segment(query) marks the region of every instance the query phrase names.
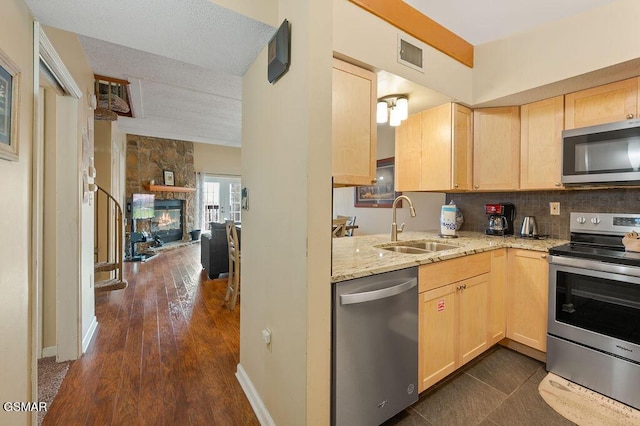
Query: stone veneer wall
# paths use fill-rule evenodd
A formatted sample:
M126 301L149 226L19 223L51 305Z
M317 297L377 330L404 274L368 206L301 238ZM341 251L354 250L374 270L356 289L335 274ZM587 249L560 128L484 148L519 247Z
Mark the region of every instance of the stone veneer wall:
M196 188L193 154L194 150L194 143L190 142L134 135L127 135L126 193L127 201L131 198L133 193L152 193L144 188L143 184L148 184L150 180L155 180L156 185L162 185L164 181L163 174L164 170L174 171L174 181L176 186ZM183 207L183 239L189 239L189 231L194 230L195 216L195 193L173 192L152 192L156 199L175 199L184 200ZM128 231L131 224L129 219L127 226ZM140 224L144 230L146 224Z
M474 192L470 193L453 193L447 194L446 201L448 203L453 200L464 216L465 221L462 230L483 232L489 222L484 212L484 204L510 202L516 206L516 216L514 226L515 234L519 233L522 222L524 216L535 216L540 235L547 235L551 238L569 239L569 232L570 212L631 213L640 213L640 188L616 188L612 189L567 190L559 191L534 191L487 193ZM551 216L549 213L549 202L560 202L560 216Z

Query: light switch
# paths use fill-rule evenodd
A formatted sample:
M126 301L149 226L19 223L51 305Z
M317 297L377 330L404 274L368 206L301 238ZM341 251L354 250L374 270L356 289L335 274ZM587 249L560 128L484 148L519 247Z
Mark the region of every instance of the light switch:
M270 329L268 328L266 328L262 330L262 338L264 342L266 345L270 345L271 343L271 336L272 334Z

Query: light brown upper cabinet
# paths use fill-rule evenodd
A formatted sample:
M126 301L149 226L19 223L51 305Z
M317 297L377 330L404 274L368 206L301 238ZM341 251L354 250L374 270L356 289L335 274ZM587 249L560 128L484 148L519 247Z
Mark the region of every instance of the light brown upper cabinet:
M561 179L562 159L562 137L564 108L564 100L562 96L556 97L521 106L521 143L520 166L520 189L530 190L562 189Z
M473 143L473 189L482 191L501 190L515 190L519 189L520 159L520 107L500 107L477 109L473 111L474 122L473 127L474 138Z
M333 62L332 105L332 173L334 186L344 186L369 185L375 182L376 166L377 130L375 112L377 97L377 75L372 72L334 58Z
M441 191L466 190L471 188L472 126L472 111L462 105L447 103L413 115L396 129L395 168L396 172L395 183L398 191Z
M640 77L633 78L568 94L565 97L565 129L571 129L625 120L638 117L638 94Z
M414 191L420 189L421 179L422 162L421 155L422 151L421 128L421 113L417 113L411 115L396 128L395 133L395 175L394 180L396 191Z

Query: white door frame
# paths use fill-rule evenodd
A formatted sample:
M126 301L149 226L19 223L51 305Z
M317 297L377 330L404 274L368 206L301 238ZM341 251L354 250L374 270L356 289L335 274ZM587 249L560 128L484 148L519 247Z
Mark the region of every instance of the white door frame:
M75 99L80 99L83 94L37 21L34 21L33 70L34 115L33 121L32 176L33 185L32 189L31 236L31 295L32 317L31 335L32 343L32 400L37 402L37 360L42 356L42 337L43 251L44 179L44 141L38 128L43 120L40 97L40 61L44 62L51 73L55 78L67 95ZM76 319L71 323L57 323L58 332L78 335L81 340L80 304L76 306L65 306ZM58 286L58 291L70 292L73 297L80 301L80 271L78 267L78 286ZM67 352L72 351L77 352L77 347L81 347L81 341L73 348L61 348ZM78 229L78 239L81 234Z

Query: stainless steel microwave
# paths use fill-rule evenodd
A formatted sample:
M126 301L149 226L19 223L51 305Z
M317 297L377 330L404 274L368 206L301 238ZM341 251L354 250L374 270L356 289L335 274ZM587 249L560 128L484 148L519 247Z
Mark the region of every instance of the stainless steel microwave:
M591 184L615 184L640 185L640 118L618 122L562 131L562 183L566 185Z

